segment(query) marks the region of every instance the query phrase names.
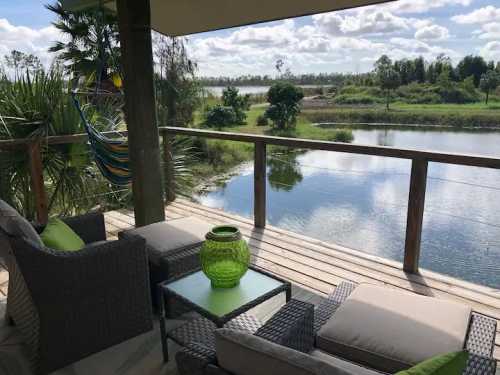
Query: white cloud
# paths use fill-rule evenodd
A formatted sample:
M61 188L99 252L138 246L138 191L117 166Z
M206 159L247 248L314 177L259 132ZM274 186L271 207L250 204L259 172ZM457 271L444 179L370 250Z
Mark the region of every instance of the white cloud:
M344 12L343 16L339 13L334 12L330 13L321 14L313 16L313 22L317 27L330 35L336 36L339 35L347 35L352 36L374 34L387 34L409 30L413 27L413 20L396 16L389 12L384 10L371 8L364 8L356 12Z
M230 40L233 43L245 45L255 45L261 47L284 46L294 42L295 40L293 33L295 24L293 20L287 20L276 26L263 26L257 27L251 26L239 29L232 34Z
M453 21L460 24L481 24L489 22L500 21L500 8L497 8L491 5L485 7L477 9L467 14L457 15L451 18Z
M491 23L483 24L481 30L476 30L478 35L480 39L491 39L500 40L500 22L493 22Z
M496 61L500 60L500 41L491 41L482 47L480 51L480 55L484 57L487 60L496 60Z
M445 27L437 25L431 25L418 29L415 33L415 38L422 41L440 41L445 40L449 38L449 30Z
M12 25L7 19L0 19L0 56L6 55L10 53L10 51L15 49L25 53L30 53L38 56L44 65L48 66L51 62L54 56L55 55L48 52L48 48L52 45L53 41L62 39L60 33L55 27L51 26L39 29L33 29L28 27Z
M383 5L386 9L394 12L399 14L408 13L412 14L421 13L427 13L433 9L445 7L458 6L469 6L473 0L401 0Z
M456 51L446 48L438 46L434 46L420 40L397 37L390 39L390 43L393 45L393 49L388 54L395 59L398 59L422 56L427 60L434 60L439 54L444 54L455 60L460 57Z

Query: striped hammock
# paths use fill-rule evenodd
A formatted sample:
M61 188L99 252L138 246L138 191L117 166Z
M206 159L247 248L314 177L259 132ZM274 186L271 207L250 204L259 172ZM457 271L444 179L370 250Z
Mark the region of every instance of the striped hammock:
M129 156L128 143L126 138L116 139L108 138L95 129L87 120L83 112L80 104L75 92L72 92L72 98L88 135L90 147L97 166L102 174L111 184L119 186L126 186L130 184L132 179Z

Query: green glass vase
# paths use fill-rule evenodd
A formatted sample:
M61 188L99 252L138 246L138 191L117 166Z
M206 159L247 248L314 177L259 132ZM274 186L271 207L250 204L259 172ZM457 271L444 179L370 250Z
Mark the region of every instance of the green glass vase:
M200 255L202 269L205 274L211 281L212 287L217 288L231 288L237 285L247 270L250 262L250 252L247 244L237 227L228 225L214 227L211 231L206 234L206 239L201 248Z

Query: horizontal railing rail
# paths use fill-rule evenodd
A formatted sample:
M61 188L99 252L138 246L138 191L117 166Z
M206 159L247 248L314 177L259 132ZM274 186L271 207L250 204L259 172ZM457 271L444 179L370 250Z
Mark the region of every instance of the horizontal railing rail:
M254 222L256 227L264 228L266 224L266 163L267 145L283 146L292 148L316 150L405 159L412 161L409 189L406 236L403 269L408 272L414 273L418 272L427 179L428 162L432 162L486 168L500 169L500 158L494 157L398 148L381 146L365 145L303 139L197 129L173 127L159 127L159 134L162 138L166 181L165 191L167 200L175 200L172 161L172 151L170 147L170 138L177 136L199 137L250 143L254 143ZM0 150L24 147L30 154L30 173L37 211L37 219L41 222L45 222L48 216L41 158L41 145L46 144L52 145L57 144L80 143L88 140L87 134L77 134L73 135L51 136L39 139L26 139L0 140ZM109 136L127 136L127 131L114 131L103 133Z

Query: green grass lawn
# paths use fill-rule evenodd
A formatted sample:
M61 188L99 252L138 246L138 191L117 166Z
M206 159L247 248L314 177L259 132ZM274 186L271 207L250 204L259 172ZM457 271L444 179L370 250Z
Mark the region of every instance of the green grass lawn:
M219 131L235 132L252 134L271 135L319 140L340 141L345 141L352 138L352 132L348 130L325 129L314 126L305 116L300 115L294 128L289 129L282 131L278 131L269 126L257 126L257 120L258 116L263 114L267 108L266 104L252 105L250 110L246 112L247 116L246 123L242 125L227 126L220 129L212 129ZM253 159L253 144L211 139L213 140L202 140L203 144L202 156L193 168L194 174L201 180L223 173L243 162ZM195 122L194 127L202 128L203 124L202 113L197 113L195 117ZM268 151L273 152L280 147L269 146Z
M500 127L500 102L493 102L486 106L484 103L478 103L461 105L455 104L419 105L400 103L392 103L390 111L385 110L384 106L361 107L357 108L353 106L303 110L297 119L296 127L290 129L279 131L269 126L257 126L257 117L265 112L267 107L265 103L253 105L247 113L246 123L242 125L227 126L216 130L254 134L272 135L308 139L336 141L349 141L353 134L349 129L345 130L317 127L313 123L324 122L410 124L421 124L427 126L443 125L457 127ZM200 160L194 168L195 174L202 178L210 177L227 171L242 162L253 159L253 144L216 140L204 140L203 155ZM203 117L201 111L196 114L194 127L203 127ZM272 152L277 148L270 146L268 152Z

